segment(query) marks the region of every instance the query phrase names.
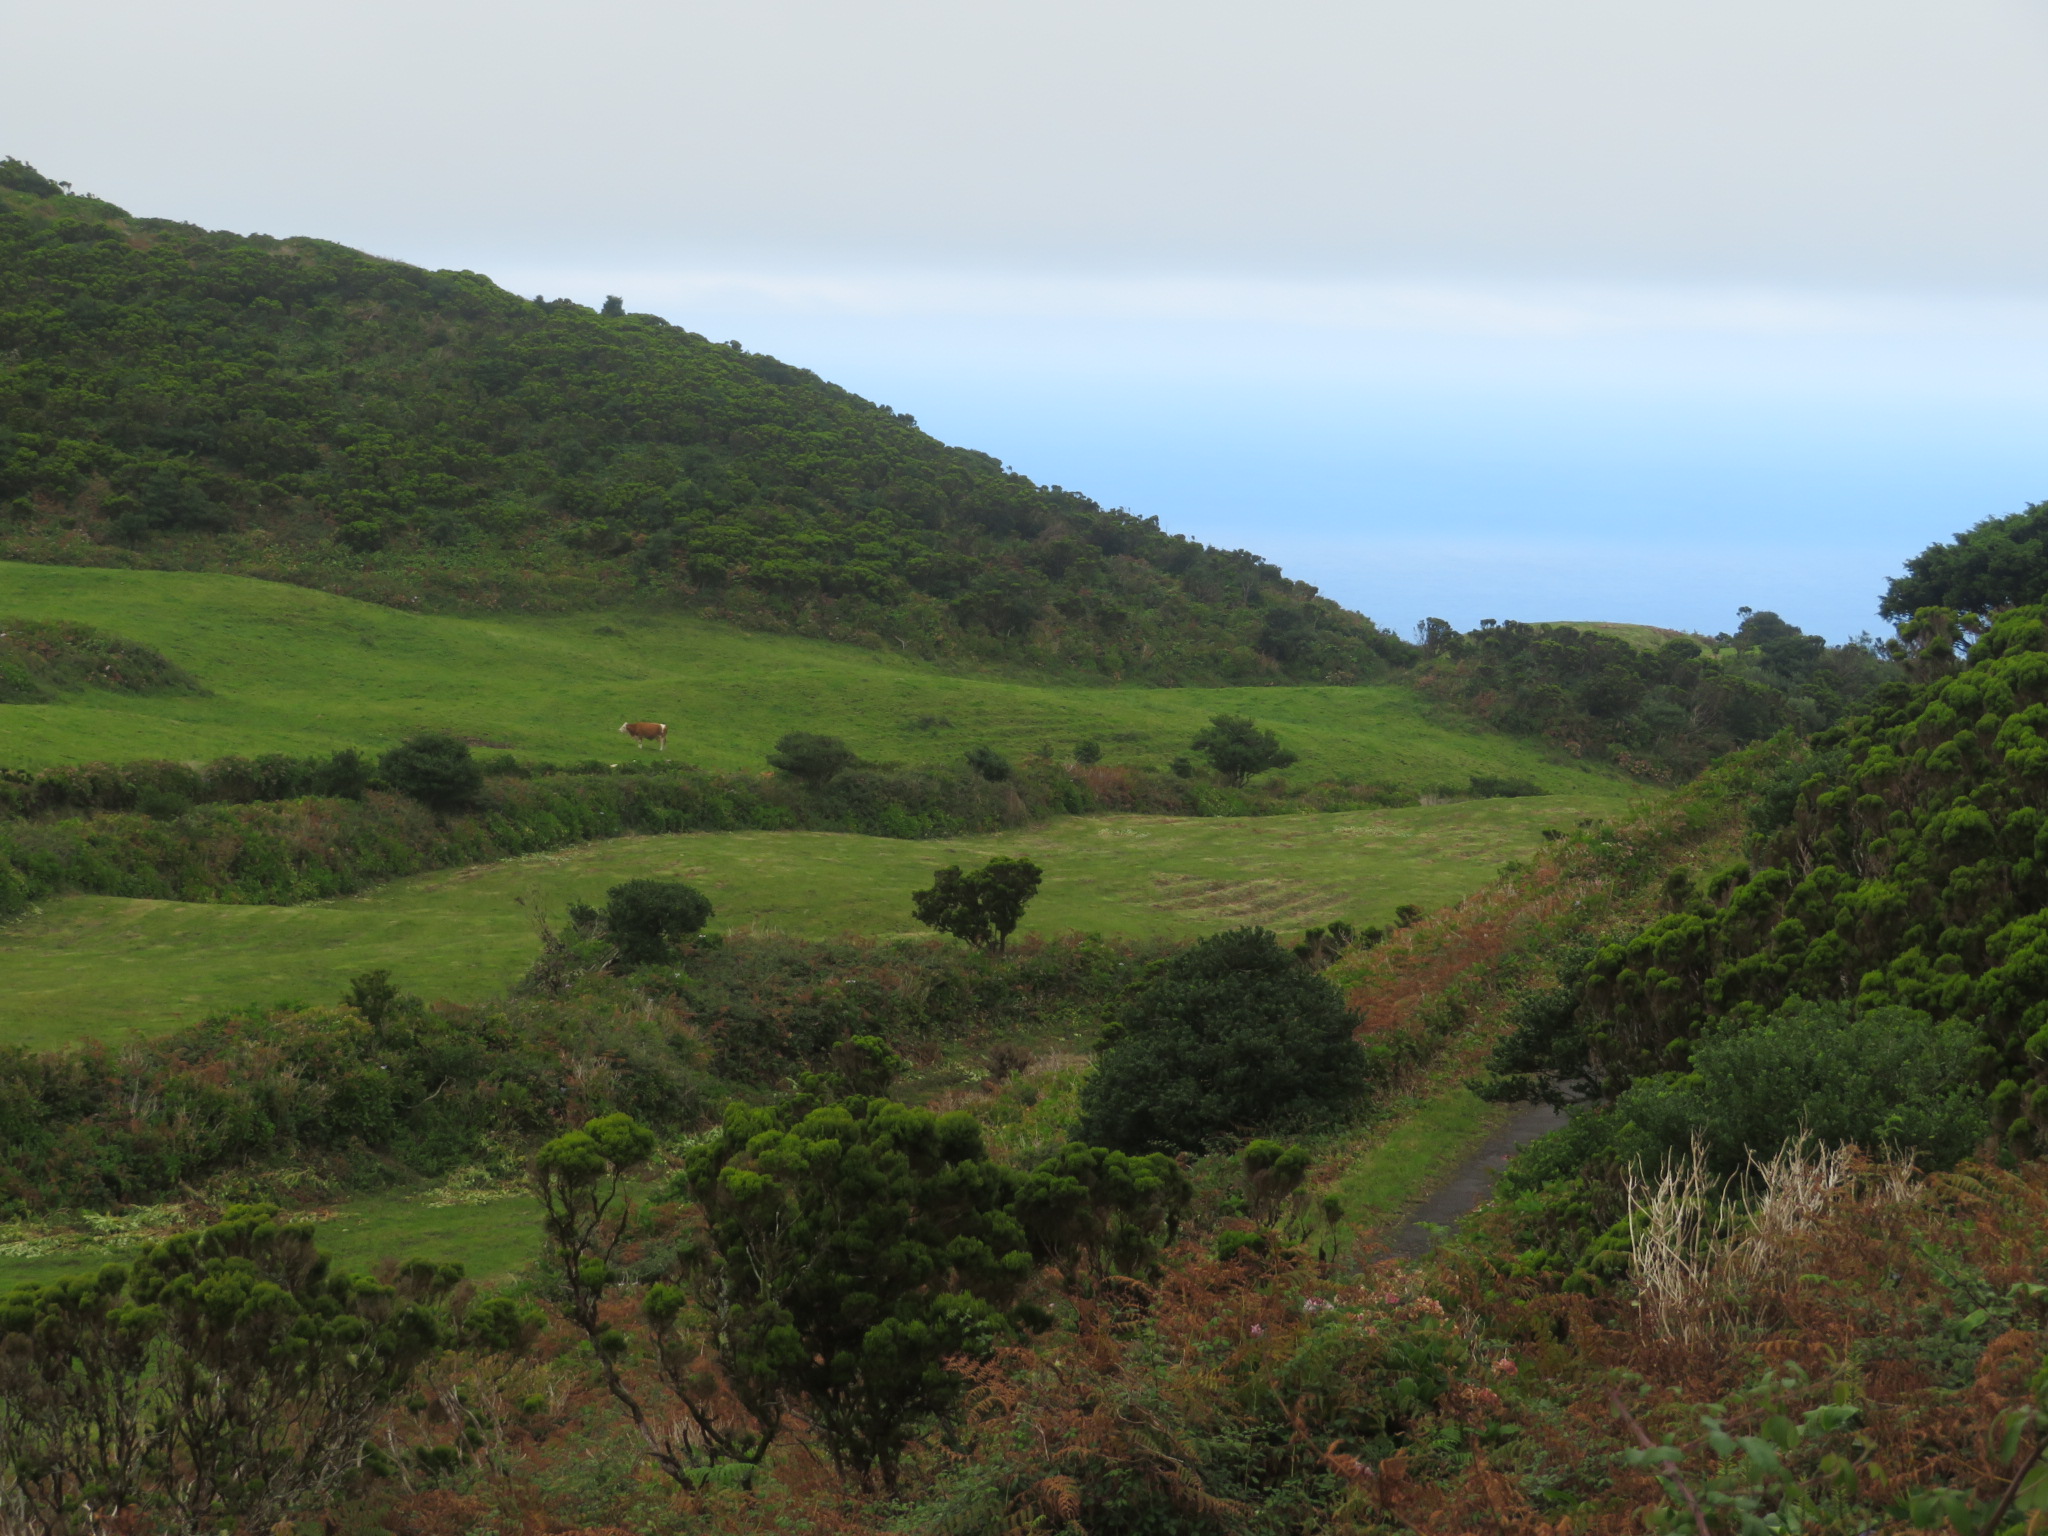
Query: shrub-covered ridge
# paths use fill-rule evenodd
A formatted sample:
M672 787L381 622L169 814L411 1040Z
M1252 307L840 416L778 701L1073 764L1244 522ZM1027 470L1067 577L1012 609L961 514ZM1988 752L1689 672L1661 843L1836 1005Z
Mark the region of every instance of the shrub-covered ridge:
M782 362L642 316L511 295L476 273L422 270L322 241L210 232L68 195L21 166L0 179L0 435L0 557L230 570L403 605L564 607L645 597L684 602L719 617L905 649L1154 679L1360 678L1405 660L1410 648L1248 552L1215 550L1058 487L1039 487L985 455L937 443L910 419Z
M1896 1005L1972 1022L1980 1032L1979 1060L1998 1125L2020 1152L2038 1151L2048 1120L2048 627L2048 610L2010 609L1970 650L1966 664L1817 739L1813 757L1790 767L1753 813L1759 828L1753 859L1697 883L1681 876L1666 890L1671 912L1633 938L1601 949L1584 985L1588 1050L1611 1082L1680 1065L1703 1027L1712 1019L1756 1020L1792 997L1852 1000L1861 1008Z

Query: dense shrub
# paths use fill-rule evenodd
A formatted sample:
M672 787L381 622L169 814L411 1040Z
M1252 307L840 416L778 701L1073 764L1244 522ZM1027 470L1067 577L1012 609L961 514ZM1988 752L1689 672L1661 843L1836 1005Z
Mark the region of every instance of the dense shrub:
M147 646L76 623L0 618L0 704L46 701L86 687L136 694L201 693L205 691L194 677Z
M1323 1118L1355 1100L1366 1085L1366 1057L1353 1035L1356 1023L1336 988L1290 954L1265 929L1247 928L1212 936L1159 966L1103 1038L1096 1066L1082 1093L1082 1139L1130 1150L1198 1150L1211 1140Z
M603 921L606 933L627 965L662 964L672 959L674 943L701 930L712 915L712 904L701 892L682 882L638 878L610 888Z
M380 775L391 788L439 812L449 812L472 808L483 789L484 775L465 742L446 734L428 733L414 736L381 756Z
M1922 1166L1945 1170L1967 1155L1990 1128L1984 1100L1973 1070L1974 1032L1960 1022L1938 1025L1916 1010L1884 1006L1859 1015L1845 1005L1794 1003L1757 1025L1716 1029L1694 1046L1691 1072L1640 1081L1617 1099L1611 1114L1625 1128L1621 1144L1640 1151L1653 1164L1666 1154L1683 1152L1695 1135L1703 1139L1716 1172L1741 1171L1752 1153L1766 1161L1786 1141L1807 1133L1823 1144L1852 1143L1872 1152L1913 1153Z

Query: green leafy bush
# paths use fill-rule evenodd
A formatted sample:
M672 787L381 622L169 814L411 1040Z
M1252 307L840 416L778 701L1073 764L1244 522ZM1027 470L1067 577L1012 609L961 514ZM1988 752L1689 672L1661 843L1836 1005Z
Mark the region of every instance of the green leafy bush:
M1752 1153L1766 1160L1785 1142L1808 1132L1822 1144L1852 1143L1872 1152L1912 1152L1923 1167L1946 1169L1969 1154L1990 1128L1986 1105L1974 1075L1974 1032L1958 1021L1938 1025L1916 1010L1886 1006L1858 1014L1846 1005L1794 1002L1758 1025L1724 1024L1693 1045L1691 1072L1642 1080L1620 1096L1612 1110L1624 1147L1639 1147L1649 1162L1683 1151L1696 1134L1705 1141L1713 1169L1723 1174L1741 1171Z
M1012 777L1013 769L1008 759L990 747L982 745L968 749L964 757L969 768L986 781L993 783L1005 782Z
M700 931L713 915L712 903L695 888L681 882L652 879L634 879L608 889L604 927L627 965L664 964L673 959L673 944Z
M1268 930L1247 927L1212 936L1162 964L1103 1037L1096 1066L1082 1092L1081 1139L1130 1150L1198 1150L1211 1141L1328 1117L1357 1099L1367 1083L1366 1057L1353 1035L1356 1023L1337 988L1286 952Z
M808 732L789 732L781 737L767 759L771 767L814 787L820 787L857 763L858 757L840 738Z
M446 813L466 809L475 804L483 788L484 775L465 742L442 733L425 733L413 737L383 755L379 764L382 777L391 787L433 810Z

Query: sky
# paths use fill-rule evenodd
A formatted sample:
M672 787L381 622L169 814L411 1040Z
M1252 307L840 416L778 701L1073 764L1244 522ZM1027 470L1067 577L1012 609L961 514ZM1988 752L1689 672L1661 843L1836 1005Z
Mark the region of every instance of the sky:
M1606 618L1717 632L1752 605L1839 639L1873 627L1883 583L1925 544L2048 496L2048 0L1030 0L709 0L453 3L449 0L71 0L11 11L11 79L0 101L0 150L135 211L243 231L321 235L416 264L483 271L516 291L626 304L810 368L1022 471L1223 546L1253 549L1379 621Z

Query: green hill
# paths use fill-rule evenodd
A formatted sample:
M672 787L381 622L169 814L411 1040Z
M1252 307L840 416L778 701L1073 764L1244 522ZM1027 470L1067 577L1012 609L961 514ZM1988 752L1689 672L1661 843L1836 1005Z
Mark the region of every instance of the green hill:
M965 677L893 652L748 632L678 613L458 616L414 614L280 584L223 575L71 568L0 562L0 614L83 622L161 651L206 691L150 695L87 689L51 702L0 704L4 765L23 768L88 761L383 749L421 728L439 729L539 759L616 761L633 750L616 729L627 718L668 722L671 756L719 770L762 770L767 748L791 728L836 733L869 759L958 764L967 748L985 743L1020 759L1044 747L1064 762L1078 740L1097 739L1107 762L1165 766L1215 712L1254 713L1302 756L1288 777L1300 782L1342 779L1413 792L1483 776L1531 779L1549 791L1613 782L1427 702L1406 684L1240 688L1110 688Z
M1215 550L928 436L911 419L787 364L643 315L509 294L475 272L426 271L319 240L210 232L75 196L17 160L0 161L0 556L39 562L232 571L412 608L561 610L646 602L765 628L879 645L897 652L1165 682L1354 681L1406 662L1411 648L1247 552Z
M1067 818L1010 833L924 842L812 832L703 833L611 839L558 852L395 881L360 896L287 907L75 897L46 901L40 914L0 928L0 963L11 983L0 1000L0 1043L55 1049L85 1037L162 1032L222 1009L338 998L352 975L380 966L426 997L481 1003L517 981L537 953L530 908L555 912L631 877L684 878L714 900L717 928L829 938L844 934L929 936L910 919L908 893L929 883L934 867L1004 855L1034 858L1048 874L1020 932L1050 936L1070 931L1183 939L1253 922L1291 933L1338 918L1386 926L1403 902L1436 910L1491 880L1502 863L1542 848L1541 831L1624 809L1613 783L1586 781L1592 792L1305 817L1201 818L1110 816Z

